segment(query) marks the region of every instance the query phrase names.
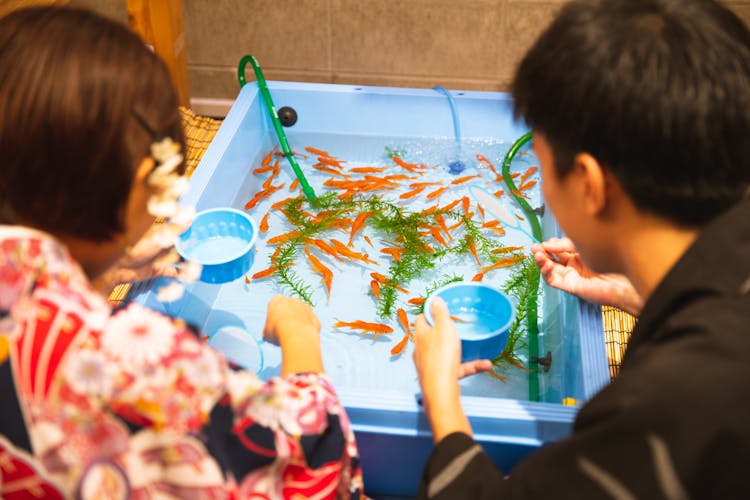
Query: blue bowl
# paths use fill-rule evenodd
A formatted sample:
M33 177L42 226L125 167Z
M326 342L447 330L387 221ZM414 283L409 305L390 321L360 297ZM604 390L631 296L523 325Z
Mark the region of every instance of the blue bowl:
M434 324L431 308L434 297L440 297L445 302L454 321L461 341L462 362L480 359L492 359L502 352L508 340L509 329L515 314L513 304L508 296L498 289L476 282L456 282L445 286L435 291L429 296L424 305L424 313L429 324Z
M254 257L254 246L258 232L255 222L245 212L231 208L214 208L197 213L189 229L180 236L175 245L178 252L184 259L196 261L202 265L200 280L209 283L224 283L235 280L248 272L252 265Z
M247 370L249 370L257 374L264 368L264 356L260 345L264 340L258 341L245 330L237 326L225 326L220 328L209 337L208 344L224 354L227 360Z

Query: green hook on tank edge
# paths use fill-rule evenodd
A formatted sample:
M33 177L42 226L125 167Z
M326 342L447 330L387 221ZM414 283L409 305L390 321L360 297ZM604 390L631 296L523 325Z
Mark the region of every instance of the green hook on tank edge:
M537 241L542 241L542 229L536 214L526 200L518 194L518 189L513 180L510 171L511 163L521 148L532 140L532 133L528 132L515 141L505 156L502 166L502 176L510 194L520 206L531 226L532 234ZM539 358L538 325L538 295L534 294L527 302L527 325L529 356L529 361ZM529 363L529 401L539 401L538 363ZM534 273L530 285L533 289L538 290L540 283L540 273Z
M288 142L279 119L263 74L257 59L251 55L244 55L240 61L238 68L238 79L241 87L247 83L245 77L245 68L248 62L252 65L260 92L262 96L270 117L283 153L289 162L300 184L302 191L307 198L312 201L316 198L315 192L308 182L305 176L296 160Z

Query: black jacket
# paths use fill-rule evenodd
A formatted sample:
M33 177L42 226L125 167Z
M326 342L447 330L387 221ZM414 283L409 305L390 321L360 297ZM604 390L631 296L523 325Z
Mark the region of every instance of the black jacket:
M448 436L436 446L424 471L418 496L433 498L620 498L625 499L750 498L750 201L743 201L708 225L654 291L644 307L629 344L619 377L583 406L576 419L572 435L566 440L545 446L518 465L506 479L469 436L458 433Z

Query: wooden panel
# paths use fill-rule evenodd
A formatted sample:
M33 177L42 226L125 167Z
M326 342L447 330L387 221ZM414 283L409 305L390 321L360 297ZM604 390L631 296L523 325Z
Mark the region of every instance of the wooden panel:
M181 0L127 0L127 7L129 23L132 30L142 37L145 42L153 47L155 51L165 62L171 74L181 105L190 107L190 95L185 46L185 36L183 26Z

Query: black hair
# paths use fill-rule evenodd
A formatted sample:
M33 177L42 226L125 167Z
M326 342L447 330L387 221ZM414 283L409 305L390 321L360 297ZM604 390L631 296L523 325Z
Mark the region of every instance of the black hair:
M714 0L574 0L566 5L521 61L512 85L516 115L543 134L551 146L558 178L569 173L575 153L588 152L613 174L637 207L684 226L701 226L744 197L750 179L750 32L738 17Z
M166 66L127 27L85 10L54 7L35 7L15 11L0 20L0 153L0 223L28 225L61 236L70 236L98 242L111 239L125 228L125 210L138 165L150 154L150 144L159 137L169 136L184 148L177 98Z

